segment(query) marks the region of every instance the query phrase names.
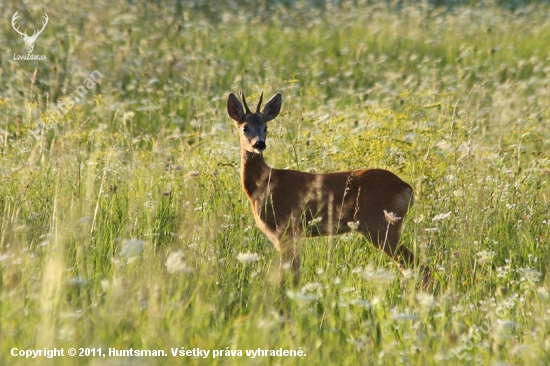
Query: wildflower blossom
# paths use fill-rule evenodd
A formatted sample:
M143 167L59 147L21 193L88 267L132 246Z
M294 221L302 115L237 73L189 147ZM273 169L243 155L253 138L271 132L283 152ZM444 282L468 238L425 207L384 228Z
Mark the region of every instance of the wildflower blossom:
M432 220L433 222L437 221L441 221L446 219L450 217L451 216L451 212L450 211L446 213L441 213L435 216Z
M237 256L237 260L238 260L243 263L247 263L256 262L260 260L259 255L260 254L247 252L248 253L239 253Z
M437 304L435 301L433 296L427 293L419 293L415 295L415 299L419 304L421 307L427 310L434 308Z
M517 270L522 276L522 280L526 281L530 283L534 283L539 281L542 275L541 273L530 268L520 268Z
M144 242L142 240L138 239L132 239L130 240L123 240L121 246L120 254L124 257L128 259L131 259L139 256L141 253L143 249Z
M477 253L478 258L478 262L482 264L485 263L491 263L496 253L493 251L482 251Z
M385 284L390 282L394 280L394 276L393 272L382 269L375 269L369 265L364 270L361 275L367 280L375 283L376 284Z
M309 227L310 226L314 226L321 222L323 218L321 217L317 217L308 222Z
M170 253L165 263L165 267L170 274L183 273L191 273L191 268L187 266L187 265L184 259L184 255L183 251L179 250L178 251Z
M386 221L390 224L394 224L401 220L401 217L397 217L393 212L387 212L385 209L384 212L384 216Z
M323 285L320 283L316 282L308 282L301 288L300 292L304 293L310 291L323 289Z
M300 292L296 291L288 290L287 293L288 298L293 300L305 302L309 302L317 300L317 297L312 295L304 294Z
M392 314L392 319L398 322L401 322L415 320L418 318L416 315L412 314L403 313L400 313L396 314Z
M347 222L347 226L353 231L356 231L358 228L360 223L359 221L355 222L349 221L351 222Z

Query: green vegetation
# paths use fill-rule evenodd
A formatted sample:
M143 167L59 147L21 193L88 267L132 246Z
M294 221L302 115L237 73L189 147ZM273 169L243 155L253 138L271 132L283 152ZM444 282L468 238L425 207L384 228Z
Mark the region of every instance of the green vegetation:
M2 6L0 84L0 364L67 364L197 364L366 365L377 364L550 364L548 259L550 255L550 27L548 7L520 3L441 6L344 2L340 5L281 2L239 3L114 1L67 2L54 0L43 8L9 0ZM242 88L252 102L261 94L283 93L283 113L271 123L265 156L271 166L319 172L380 166L398 174L415 188L416 202L405 222L403 242L434 269L434 285L428 292L418 291L415 278L403 279L394 264L358 235L302 240L302 285L284 295L277 285L277 251L256 227L240 183L238 137L225 109L227 95ZM30 360L10 355L13 350L56 348L73 348L162 349L170 356L157 358L75 357ZM47 54L48 61L15 61L13 54L25 54L25 46L8 21L19 9L21 29L39 27L43 11L51 21L35 43L34 54ZM77 104L55 122L42 123L96 69L104 76ZM172 357L170 348L243 351L243 357ZM247 357L244 350L303 350L304 357Z

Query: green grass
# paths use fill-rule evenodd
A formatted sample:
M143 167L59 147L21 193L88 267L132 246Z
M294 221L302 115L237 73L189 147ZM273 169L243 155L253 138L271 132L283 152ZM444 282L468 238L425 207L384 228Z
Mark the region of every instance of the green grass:
M548 266L550 235L550 94L550 27L547 6L457 5L448 8L423 5L322 4L263 2L246 6L230 1L208 6L200 2L87 2L75 5L59 1L24 9L22 4L8 0L1 11L0 109L0 364L146 364L430 364L550 364ZM238 136L226 111L226 95L244 89L252 102L261 94L283 93L283 113L271 123L265 156L271 166L320 172L379 166L397 173L415 188L416 202L404 224L403 242L434 270L435 282L428 292L418 291L415 280L404 280L395 266L358 235L302 240L302 284L288 293L278 287L277 251L255 226L240 180ZM168 358L76 357L31 360L11 356L12 349L56 348L73 348L163 349ZM51 21L37 41L33 54L47 54L48 61L15 61L12 54L25 54L24 44L8 21L17 9L22 27L32 29L46 11ZM55 125L44 126L39 122L74 91L94 69L104 74L99 83ZM245 350L303 350L304 357L246 357ZM171 348L211 350L208 359L171 356ZM212 357L213 350L242 350L243 357ZM258 253L259 261L241 263L239 253Z

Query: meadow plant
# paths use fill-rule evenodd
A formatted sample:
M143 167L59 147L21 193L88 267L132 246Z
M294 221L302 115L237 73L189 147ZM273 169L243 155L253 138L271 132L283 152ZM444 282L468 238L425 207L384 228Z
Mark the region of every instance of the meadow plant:
M550 254L550 127L549 11L546 4L516 1L474 3L435 1L413 2L303 2L267 1L243 5L234 1L115 2L50 2L21 9L21 2L3 2L0 38L7 53L0 60L0 365L46 364L244 364L505 364L550 363L548 258ZM419 291L416 279L399 277L396 267L355 232L339 237L307 239L302 242L302 279L298 288L279 288L274 264L279 254L256 227L239 181L239 142L225 111L227 93L243 88L253 101L263 92L284 94L283 110L271 129L266 159L273 167L322 172L374 167L392 170L415 188L415 203L404 220L402 242L433 270L433 283L427 291ZM163 349L169 356L152 359L79 357L29 359L11 354L13 349L71 348ZM35 44L35 52L47 54L47 61L12 60L23 44L8 22L17 8L31 23L47 13L50 21ZM63 104L94 69L104 76L56 122L56 128L45 128L40 122ZM173 357L169 349L228 350L219 358ZM282 350L302 350L305 356L247 358L245 350Z

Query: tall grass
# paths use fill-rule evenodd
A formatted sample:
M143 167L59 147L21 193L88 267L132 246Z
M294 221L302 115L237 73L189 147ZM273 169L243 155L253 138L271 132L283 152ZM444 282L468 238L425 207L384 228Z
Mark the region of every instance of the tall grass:
M164 349L168 358L69 357L33 360L38 364L374 364L549 363L548 300L550 136L549 132L550 32L547 6L457 5L437 8L429 3L400 4L276 2L242 5L232 1L211 5L200 2L90 2L77 4L54 0L43 6L8 2L1 8L0 107L0 364L27 364L31 361L11 355L11 349L70 348ZM415 279L402 279L394 265L358 235L333 237L330 264L327 238L302 240L302 286L286 292L278 287L275 248L256 227L240 183L238 138L225 111L227 94L241 89L254 100L261 93L283 93L283 113L271 123L265 156L272 166L319 172L378 166L394 171L414 186L417 201L405 221L403 242L434 270L434 283L428 292L418 291ZM48 61L16 62L12 55L24 53L23 43L8 21L17 9L30 30L46 11L51 21L37 41L34 53L48 55ZM171 348L214 350L302 349L304 357L171 357ZM77 88L94 69L105 77L55 125L44 126L40 121Z

